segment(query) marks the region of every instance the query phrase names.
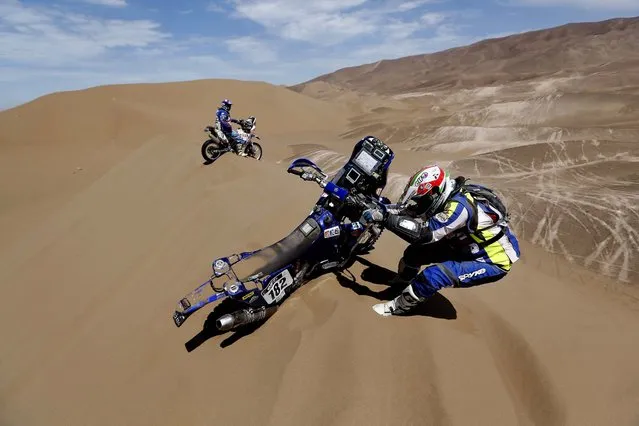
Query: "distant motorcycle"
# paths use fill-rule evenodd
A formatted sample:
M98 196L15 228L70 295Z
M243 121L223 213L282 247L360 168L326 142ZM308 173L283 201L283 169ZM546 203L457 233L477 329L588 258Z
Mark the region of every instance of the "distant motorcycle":
M208 126L203 130L208 133L209 137L202 145L201 150L201 154L208 164L215 161L226 152L235 152L221 129L212 126ZM260 160L262 157L262 148L260 144L252 140L255 139L261 139L254 132L256 125L256 118L250 115L248 118L239 120L240 129L236 129L241 138L245 140L245 148L244 152L250 157Z
M375 207L385 209L390 202L386 197L381 197L381 192L386 185L388 170L395 154L381 140L368 136L357 143L349 160L331 180L316 164L305 158L296 159L289 166L287 171L307 181L314 181L323 189L323 193L306 219L287 236L274 244L255 251L238 253L215 259L212 263L213 273L209 280L181 299L173 315L174 324L179 327L195 312L210 303L220 301L231 303L234 307L231 312L220 315L216 306L216 328L224 332L265 319L272 315L292 292L315 277L330 271L339 272L350 266L356 256L368 253L373 247L384 229L380 223L374 222L363 225L360 220L364 210Z

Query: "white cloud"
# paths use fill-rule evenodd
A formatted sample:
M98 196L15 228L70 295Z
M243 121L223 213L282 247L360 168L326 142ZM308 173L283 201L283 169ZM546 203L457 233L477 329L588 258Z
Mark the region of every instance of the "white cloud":
M111 49L127 47L143 47L150 46L169 37L169 35L160 31L158 23L147 20L121 20L103 19L72 13L64 13L55 9L28 7L15 0L10 0L6 3L0 4L0 60L21 63L32 63L42 66L58 66L81 60L92 59L104 54Z
M198 64L209 66L218 66L223 65L226 61L223 59L213 55L195 55L190 57L189 55L188 60Z
M220 0L211 0L206 7L206 10L210 12L225 13L229 12L228 7L228 5L223 6Z
M276 53L268 44L251 36L244 36L226 40L225 42L229 51L237 54L242 58L244 62L248 62L258 64L274 62L278 59Z
M259 24L271 35L289 41L304 42L317 46L330 47L350 42L359 43L363 41L370 44L383 43L385 39L399 40L415 36L420 30L431 30L448 18L447 14L434 12L422 14L419 9L428 4L445 0L264 0L230 0L235 7L235 15L240 18L248 19ZM412 16L408 18L401 18L407 14Z
M611 10L639 10L639 0L510 0L509 4L512 5L539 6L551 6L555 7L562 6L567 6L588 9Z
M51 21L50 17L46 15L34 8L30 8L22 7L18 0L8 0L0 3L0 29L4 26L37 24Z
M247 18L268 28L276 28L282 26L286 26L308 20L329 18L339 14L344 11L361 5L367 2L367 0L317 0L310 1L304 0L232 0L238 15L242 17Z
M418 31L421 27L420 23L416 22L407 22L399 20L395 20L393 21L389 21L385 26L384 30L387 38L394 41L408 38Z
M237 16L252 20L261 25L269 32L285 39L308 42L320 45L332 45L344 42L352 38L372 35L384 35L386 25L395 25L395 21L388 18L391 14L400 12L396 1L374 2L367 0L233 0ZM411 7L418 7L414 1Z
M421 16L421 20L425 25L430 26L435 26L441 23L445 20L447 16L445 14L441 13L429 12L431 13L426 13Z
M325 45L330 45L343 42L348 39L373 33L378 30L375 26L361 21L357 16L340 14L323 14L314 14L299 20L293 20L287 24L280 27L279 32L281 36L289 39L310 42Z
M85 3L115 7L123 7L127 6L127 4L126 0L83 0Z
M433 0L413 0L411 1L406 1L402 3L401 3L397 6L397 10L401 12L404 12L419 8L420 7L426 4L433 3Z

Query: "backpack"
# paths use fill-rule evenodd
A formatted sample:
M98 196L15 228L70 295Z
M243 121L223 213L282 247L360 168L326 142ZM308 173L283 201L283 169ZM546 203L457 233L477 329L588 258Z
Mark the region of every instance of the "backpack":
M493 224L485 228L477 229L477 223L478 217L475 210L472 222L469 226L470 230L477 232L485 230L495 226L500 226L502 229L508 225L510 218L509 213L505 205L494 191L482 185L476 184L468 183L468 179L461 176L455 179L457 183L457 187L453 194L461 191L470 193L473 199L487 208L488 214L493 220ZM470 203L474 211L477 207Z
M464 183L464 190L470 193L473 198L484 205L489 210L488 215L492 218L495 225L507 225L510 219L509 213L505 205L494 191L482 185L476 184Z

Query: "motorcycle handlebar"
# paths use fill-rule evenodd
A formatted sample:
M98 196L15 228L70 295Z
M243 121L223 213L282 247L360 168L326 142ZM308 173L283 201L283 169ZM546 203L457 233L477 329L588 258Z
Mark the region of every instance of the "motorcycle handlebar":
M321 176L314 173L306 173L306 172L300 175L303 180L316 182L326 192L330 193L349 204L357 206L366 209L373 207L380 207L385 210L385 205L372 197L365 197L365 200L358 196L349 193L349 191L339 186L328 180L326 176Z
M366 209L378 207L386 210L385 205L372 197L368 196L353 194L349 193L347 190L336 185L331 182L326 182L322 181L320 184L326 191L335 194L339 198L345 201L346 203L357 206L363 209Z

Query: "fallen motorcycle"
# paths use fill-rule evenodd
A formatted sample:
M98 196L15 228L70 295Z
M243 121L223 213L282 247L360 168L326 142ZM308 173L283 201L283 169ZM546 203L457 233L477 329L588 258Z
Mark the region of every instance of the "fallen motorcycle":
M376 137L366 137L356 144L350 158L331 180L315 163L305 158L295 159L286 171L308 181L315 181L324 191L306 219L287 236L274 244L259 250L234 254L216 259L212 263L213 272L211 278L181 299L173 315L174 324L179 327L194 313L206 305L230 298L238 304L238 309L220 316L215 320L216 328L221 331L229 331L270 317L290 294L304 284L324 273L343 270L351 265L356 256L370 252L383 231L382 224L373 222L363 225L360 219L364 210L375 207L384 208L391 201L380 195L387 182L388 169L394 157L392 150Z
M219 158L225 153L234 151L227 139L220 129L212 126L207 126L204 130L209 136L207 140L201 145L201 153L206 162L210 164ZM245 119L239 120L240 127L237 131L241 138L245 140L245 147L244 152L250 157L260 160L262 157L262 146L258 143L253 141L253 139L261 140L254 132L256 125L256 119L253 115Z

